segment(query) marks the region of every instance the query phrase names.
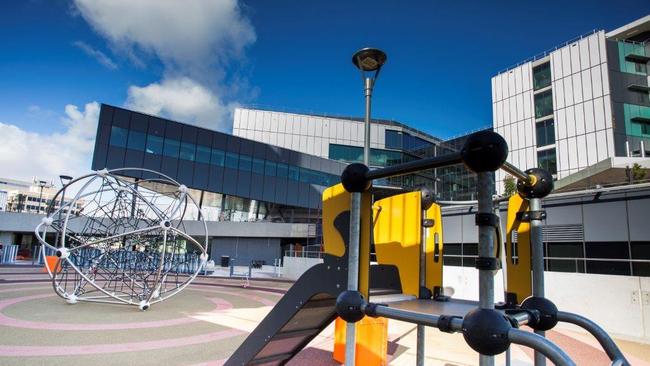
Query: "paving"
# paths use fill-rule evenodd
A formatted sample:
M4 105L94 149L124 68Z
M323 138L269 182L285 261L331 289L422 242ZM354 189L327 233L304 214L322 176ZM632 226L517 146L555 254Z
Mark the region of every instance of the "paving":
M183 292L167 301L153 305L149 311L141 312L135 307L89 303L68 304L55 294L46 274L33 267L0 267L0 365L162 365L221 365L263 318L292 283L252 279L247 283L243 280L212 277L200 277ZM434 329L427 329L426 365L477 365L477 356L465 343L461 335L442 333ZM549 332L548 337L565 348L579 365L608 365L609 361L593 339L583 334L565 330ZM415 365L415 327L411 324L390 320L388 331L389 365ZM288 365L338 365L332 360L333 328L331 325ZM650 365L650 346L633 342L616 340L634 365ZM532 365L533 352L525 348L512 346L512 365ZM499 356L496 364L504 364L504 356Z

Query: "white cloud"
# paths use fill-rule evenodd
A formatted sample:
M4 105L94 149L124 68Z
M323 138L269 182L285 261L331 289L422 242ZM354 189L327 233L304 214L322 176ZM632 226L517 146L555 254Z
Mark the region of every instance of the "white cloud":
M190 123L207 128L228 131L230 124L230 116L235 103L224 103L210 90L190 78L175 78L173 79L165 79L159 83L153 83L143 87L133 86L129 87L127 100L125 104L128 108L154 115L165 115L178 121Z
M242 56L244 49L255 41L256 36L253 28L248 19L243 16L237 0L201 0L187 1L165 0L73 0L82 16L96 31L107 39L115 49L121 50L127 54L134 54L143 51L155 54L165 65L168 76L189 76L199 80L207 75L222 76L224 69L230 60Z
M85 105L83 111L74 105L65 105L65 116L60 121L64 128L63 133L42 134L26 131L15 125L0 122L0 176L18 179L30 180L34 175L42 179L57 181L60 174L66 174L77 176L88 172L90 169L100 107L96 101Z
M77 41L72 44L80 49L89 56L93 58L102 65L107 68L113 70L117 69L117 64L110 58L100 50L95 49L86 43L81 41Z

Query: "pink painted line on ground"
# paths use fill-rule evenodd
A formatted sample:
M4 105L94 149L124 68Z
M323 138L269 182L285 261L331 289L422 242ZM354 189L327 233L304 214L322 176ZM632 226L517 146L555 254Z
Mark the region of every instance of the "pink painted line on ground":
M237 336L246 333L242 331L234 329L229 329L216 332L187 337L161 340L125 343L73 346L0 346L0 356L15 357L23 357L34 356L38 357L51 356L86 355L110 353L133 352L187 346L207 343Z
M39 290L52 289L52 286L47 286L49 287L43 287L23 288L18 288L4 289L0 289L0 293L14 292L18 292L22 290L28 291Z
M206 362L192 365L190 366L221 366L225 364L226 359L220 359L222 360L218 360L210 361Z
M26 301L54 296L53 294L39 294L0 301L0 326L5 326L30 329L75 331L84 330L111 330L134 329L154 328L187 324L201 321L198 319L187 317L145 322L119 323L107 323L85 324L41 322L10 318L1 312L5 307ZM209 298L217 307L209 312L216 312L232 308L232 304L224 299L218 298Z
M271 300L252 294L244 292L233 292L221 290L207 289L201 289L193 288L192 290L211 293L228 295L245 298L251 300L256 301L265 305L274 306L278 301Z

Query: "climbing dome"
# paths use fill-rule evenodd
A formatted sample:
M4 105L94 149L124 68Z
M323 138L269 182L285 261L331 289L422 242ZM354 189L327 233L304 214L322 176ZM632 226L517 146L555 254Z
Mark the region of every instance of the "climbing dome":
M127 168L99 171L74 179L57 193L50 203L47 215L36 228L35 232L46 256L45 266L50 275L55 292L71 304L83 301L134 305L143 310L178 293L192 281L204 267L207 260L207 227L200 214L199 206L186 187L165 175L146 169ZM191 235L187 230L191 224ZM143 177L137 179L126 177Z

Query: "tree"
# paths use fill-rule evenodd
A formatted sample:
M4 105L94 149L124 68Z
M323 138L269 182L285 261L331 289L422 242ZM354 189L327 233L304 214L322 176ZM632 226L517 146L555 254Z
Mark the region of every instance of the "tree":
M516 183L514 177L510 176L506 176L503 181L504 185L504 196L509 197L515 194L517 191Z
M631 170L633 181L641 181L645 178L646 174L646 170L639 164L635 162Z

